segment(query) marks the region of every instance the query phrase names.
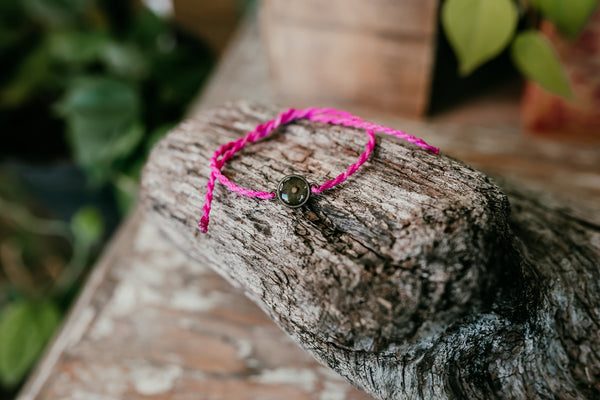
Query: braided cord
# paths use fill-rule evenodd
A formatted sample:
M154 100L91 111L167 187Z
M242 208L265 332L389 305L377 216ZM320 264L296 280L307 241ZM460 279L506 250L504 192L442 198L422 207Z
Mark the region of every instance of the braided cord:
M223 145L216 150L210 160L211 173L207 185L207 191L203 208L203 215L199 223L200 232L207 233L215 183L217 179L230 190L241 195L263 199L271 199L275 197L274 192L256 191L243 188L230 181L221 171L223 165L247 144L252 143L268 135L280 126L297 119L305 118L313 121L332 124L365 129L368 139L365 150L360 156L356 163L352 164L345 172L319 186L312 186L311 191L316 194L328 189L344 181L357 170L369 157L375 146L375 137L374 132L379 132L403 139L422 148L437 154L439 149L429 145L423 140L401 131L368 122L347 112L328 108L312 108L298 110L290 109L280 114L274 119L258 125L255 129L239 139Z

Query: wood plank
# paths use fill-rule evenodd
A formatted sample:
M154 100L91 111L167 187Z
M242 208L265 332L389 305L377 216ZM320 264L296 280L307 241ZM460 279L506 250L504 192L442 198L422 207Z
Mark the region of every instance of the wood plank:
M322 397L361 399L367 398L304 353L259 309L243 297L242 293L217 276L214 272L191 261L159 234L157 226L145 220L140 213L136 213L119 234L84 291L65 326L35 377L21 395L20 399L195 399L199 398L222 399L310 399Z
M399 113L410 116L422 116L426 111L429 101L437 22L437 0L411 0L399 2L391 0L359 1L336 0L326 2L306 1L268 0L263 3L262 22L274 93L280 101L296 106L305 106L317 100L328 107L343 107L353 111L357 106Z
M233 0L221 0L217 1L209 0L172 0L174 15L176 21L184 28L202 38L216 54L220 54L226 47L240 19L240 2Z
M274 19L279 20L286 24L300 23L324 29L369 31L375 34L386 35L396 35L408 37L415 37L436 35L437 30L437 20L431 16L437 14L438 0L403 0L399 2L395 0L371 0L367 3L363 0L331 0L326 2L319 0L263 0L263 6Z

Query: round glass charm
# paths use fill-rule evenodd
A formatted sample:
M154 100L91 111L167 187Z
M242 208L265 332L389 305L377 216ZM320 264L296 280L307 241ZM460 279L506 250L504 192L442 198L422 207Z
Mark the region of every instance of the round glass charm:
M277 198L285 205L292 208L300 207L308 201L311 192L309 183L303 177L295 175L288 175L281 180L277 189Z

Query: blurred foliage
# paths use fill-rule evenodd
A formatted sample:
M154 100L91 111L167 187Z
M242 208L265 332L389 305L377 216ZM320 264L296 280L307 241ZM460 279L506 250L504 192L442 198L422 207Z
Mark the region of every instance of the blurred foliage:
M517 35L511 47L511 54L514 63L525 77L536 82L542 87L553 93L561 96L567 99L571 98L573 94L566 73L562 67L554 49L544 35L534 30L524 31Z
M565 37L572 39L576 38L581 32L589 20L592 14L598 6L598 0L529 0L533 7L540 11L545 18L553 23Z
M44 345L52 335L59 322L63 311L70 301L87 267L94 257L104 234L104 224L99 211L92 207L84 207L75 213L70 222L37 216L43 208L22 193L23 189L8 176L0 176L5 185L0 192L0 264L2 268L0 278L0 385L10 388L20 383L39 355Z
M446 0L443 4L441 12L441 20L443 28L455 52L459 62L459 73L465 77L483 64L496 57L510 45L511 55L515 65L523 75L556 95L569 99L572 94L566 74L552 45L541 33L531 29L517 32L519 16L527 13L534 17L530 28L536 28L538 14L553 23L564 36L573 40L579 35L598 6L600 0L473 0Z
M17 143L9 137L15 133L5 129L2 134L9 145L3 152L5 156L18 154L37 159L71 157L86 171L91 186L115 185L116 196L123 196L126 185L117 185L124 175L136 181L147 150L146 141L176 123L206 77L213 60L208 48L143 7L135 7L127 1L75 0L1 0L0 5L0 63L4 71L0 78L0 125L20 127ZM49 143L52 151L48 152L45 143Z
M0 148L0 160L14 159L45 164L70 160L84 171L90 192L111 191L114 202L123 214L134 204L141 167L152 145L179 120L204 81L214 60L207 46L135 2L119 0L0 0L0 133L3 144ZM103 216L97 208L83 204L69 221L56 219L40 201L31 197L23 187L0 169L0 299L0 386L16 388L32 366L57 325L107 234Z
M47 340L52 334L57 326L60 319L60 313L55 304L51 302L44 302L36 303L23 300L19 300L5 307L0 315L0 381L5 385L10 386L19 382L38 356Z

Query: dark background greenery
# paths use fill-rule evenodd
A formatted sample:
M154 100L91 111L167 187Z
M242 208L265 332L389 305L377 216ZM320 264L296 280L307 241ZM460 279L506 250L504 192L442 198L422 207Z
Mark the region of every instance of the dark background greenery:
M214 59L207 46L177 28L172 21L161 18L137 3L121 0L0 0L0 194L0 388L0 398L9 397L17 391L78 291L89 267L107 237L135 201L140 170L150 148L171 127L180 120L188 105L206 78Z

